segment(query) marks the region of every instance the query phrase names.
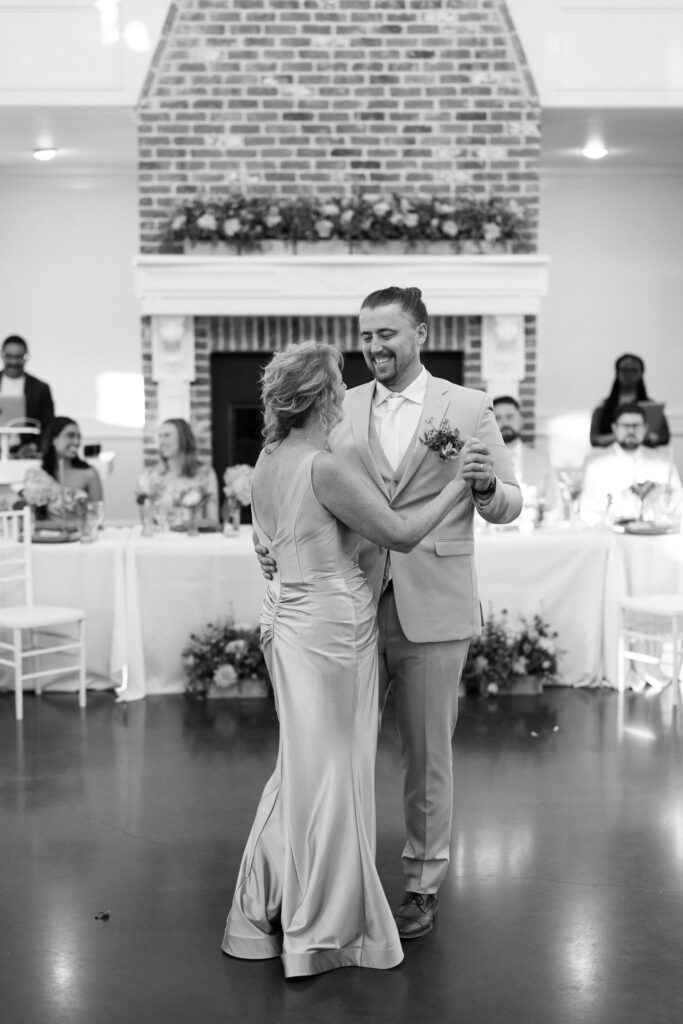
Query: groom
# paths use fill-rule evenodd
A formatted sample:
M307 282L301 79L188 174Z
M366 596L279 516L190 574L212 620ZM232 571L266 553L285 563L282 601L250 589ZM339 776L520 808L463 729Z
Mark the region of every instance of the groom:
M463 454L463 476L471 485L436 530L408 554L390 553L362 539L358 559L377 600L380 641L380 708L392 685L404 768L404 805L407 839L402 856L406 895L395 916L402 939L416 938L430 932L437 912L437 892L448 870L453 795L452 738L457 718L459 681L471 637L480 633L481 616L474 571L473 512L492 523L507 523L517 518L522 506L521 493L486 394L430 376L419 357L428 335L428 315L419 289L391 287L369 294L362 303L359 320L363 356L375 379L345 393L344 418L331 437L331 448L344 454L389 501L394 511L407 513L431 499L457 469L456 461L443 460L419 440L432 425L475 438ZM260 550L263 569L269 569L264 549Z

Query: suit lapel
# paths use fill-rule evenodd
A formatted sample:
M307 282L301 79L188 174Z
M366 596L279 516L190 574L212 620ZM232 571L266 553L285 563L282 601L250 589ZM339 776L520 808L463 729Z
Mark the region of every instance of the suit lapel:
M351 431L353 440L360 458L371 478L384 493L388 495L386 486L369 446L369 436L371 407L375 389L374 381L360 387L347 399L351 424ZM352 398L352 402L348 400Z
M429 452L428 447L419 441L419 437L423 435L426 428L427 421L431 420L437 428L447 414L450 402L447 388L433 377L429 375L423 410L418 429L418 438L409 457L406 467L393 497L394 501L398 497L413 477Z

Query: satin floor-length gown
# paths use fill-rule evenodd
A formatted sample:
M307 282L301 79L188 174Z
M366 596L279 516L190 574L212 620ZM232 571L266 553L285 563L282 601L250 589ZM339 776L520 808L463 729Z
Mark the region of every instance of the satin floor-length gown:
M378 669L376 611L369 586L353 558L354 538L316 499L310 478L314 451L299 462L278 514L275 535L270 538L259 523L257 508L253 508L254 527L262 543L270 548L278 565L279 587L271 587L262 611L262 635L269 662L280 724L279 752L275 771L265 786L245 850L224 935L223 951L236 957L257 959L281 956L286 977L310 975L345 966L391 969L403 959L399 936L375 866L375 812L374 777L378 722Z

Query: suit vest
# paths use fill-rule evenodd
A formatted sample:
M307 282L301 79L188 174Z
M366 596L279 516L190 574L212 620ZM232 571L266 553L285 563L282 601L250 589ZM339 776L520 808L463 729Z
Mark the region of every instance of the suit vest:
M419 432L420 427L419 423L396 470L393 470L385 454L371 414L369 424L368 437L369 449L379 471L389 497L393 497L399 485ZM391 578L390 552L387 550L383 573L382 592L384 591Z

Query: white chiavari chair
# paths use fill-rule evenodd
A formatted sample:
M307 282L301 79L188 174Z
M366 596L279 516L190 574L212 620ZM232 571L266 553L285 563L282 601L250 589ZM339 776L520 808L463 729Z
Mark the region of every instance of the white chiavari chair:
M33 679L36 694L41 695L43 678L77 671L79 679L79 707L86 706L85 634L85 612L79 608L35 605L33 600L31 516L29 507L19 510L0 513L0 592L7 597L0 606L0 664L13 669L14 679L16 720L23 719L23 683ZM49 656L66 657L68 664L62 667L41 668L43 658ZM37 669L29 672L25 671L25 662L31 658ZM8 604L7 600L16 601L17 591L21 594L21 603Z

